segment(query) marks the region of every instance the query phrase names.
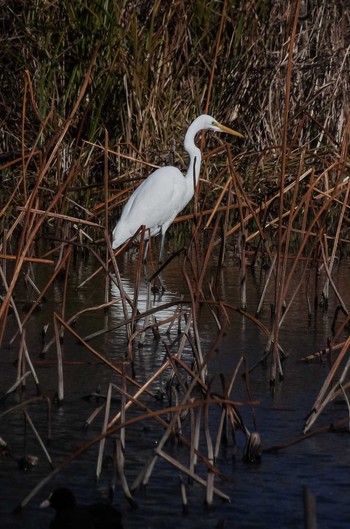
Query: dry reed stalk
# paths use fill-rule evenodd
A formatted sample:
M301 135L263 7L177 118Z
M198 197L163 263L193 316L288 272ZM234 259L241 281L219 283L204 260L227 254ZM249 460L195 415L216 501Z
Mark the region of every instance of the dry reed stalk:
M34 239L46 216L45 214L37 221L28 235L26 236L29 218L27 211L24 221L24 225L19 244L18 257L12 279L0 309L0 343L1 345L5 329L6 319L9 306L10 298L17 282L25 258L34 240ZM30 209L36 196L39 185L50 168L52 163L78 109L83 98L90 79L90 75L97 55L97 51L95 51L92 61L86 75L78 97L69 117L66 121L62 129L47 161L41 169L33 190L28 200L28 212ZM66 181L62 185L46 211L50 212L59 201L62 195L67 188L70 182L75 175L72 171L67 177Z
M26 421L29 425L43 452L51 468L53 469L54 467L51 457L48 452L45 445L44 441L42 440L40 435L32 421L29 414L27 410L24 409L23 411Z
M74 329L57 314L55 312L55 316L61 325L62 325L89 351L100 360L110 368L116 373L122 376L122 370L117 367L114 363L110 361L90 346ZM145 392L152 396L154 396L148 391L148 387L152 382L154 377L142 386L134 379L130 376L126 375L128 381L134 385L139 388L139 394ZM116 414L118 415L110 422L109 427L117 420L120 418L120 414ZM156 377L165 369L163 365L157 373ZM125 407L128 408L128 405Z
M341 307L343 311L346 316L349 316L349 312L344 301L343 300L333 280L331 274L332 258L331 258L329 267L328 265L328 259L326 258L325 251L326 242L325 240L323 245L321 240L320 245L322 254L324 269L326 273L328 283L331 285L334 292ZM325 290L325 286L323 292L324 295Z
M167 302L160 306L151 308L152 309L147 310L142 313L138 313L136 317L135 316L135 321L152 316L159 311L165 310L174 306L175 305L184 303L182 300L173 300L175 301ZM130 317L128 319L112 327L107 330L97 331L88 336L86 341L90 340L107 332L110 332L131 323L132 321ZM160 323L154 322L153 327L151 323L149 326L153 328L158 326L158 325L167 323L169 320L162 320ZM179 317L178 315L169 316L170 322ZM116 302L116 301L120 301L124 298L117 298L117 300L113 300L109 303L112 304ZM184 314L184 310L181 309L179 313ZM149 327L143 327L140 331L147 329ZM71 317L69 321L73 321Z
M49 264L51 265L55 263L53 260L46 259L35 257L34 257L29 256L24 258L24 262L34 263L45 264ZM17 259L17 255L14 255L6 254L6 252L0 254L0 259L2 259L5 261L7 260L14 261Z
M168 323L178 320L178 314L174 314L165 318L166 319L158 321L153 315L153 322L148 324L146 327L145 324L142 328L138 329L130 336L127 347L128 353L128 358L131 363L133 362L133 343L138 335L143 335L146 331L150 329L154 332L158 333L154 336L157 340L159 337L159 331L158 331L159 327ZM161 307L158 307L147 312L147 314L150 315L161 310ZM138 319L145 316L145 313L144 313L137 316L137 320ZM170 304L173 305L173 303Z
M339 392L339 385L342 385L343 379L349 368L349 364L350 360L347 361L344 369L338 381L335 384L334 378L336 373L339 368L341 363L350 349L350 336L344 343L344 344L329 372L324 383L323 384L305 424L303 432L306 433L311 427L327 404L334 399L337 394L343 392L343 388ZM334 385L329 390L330 384ZM349 386L350 382L346 385ZM328 390L328 396L326 394Z
M187 514L189 509L188 504L188 499L187 494L186 485L182 476L180 474L179 478L180 484L180 492L182 501L183 511L184 514Z
M44 288L41 291L37 298L34 302L32 306L24 317L21 323L22 327L25 327L31 316L35 310L39 305L41 301L44 297L47 291L54 281L58 275L66 265L66 261L70 255L68 251L63 257L59 265L55 267L55 269ZM17 331L14 335L10 341L10 344L12 344L17 336L19 331Z
M284 295L280 298L282 302L286 297L289 286L297 265L301 258L302 253L311 235L313 227L317 223L323 212L327 210L330 204L332 203L333 195L323 204L312 220L302 240L287 277L284 277L282 290ZM317 179L312 182L309 186L308 192L303 197L294 211L288 226L290 227L293 220L301 209L303 204L307 201L310 194L310 190L315 188L318 181L322 178L329 168L327 170L322 172ZM258 310L260 309L262 302L262 297L258 306ZM287 229L286 236L289 240L289 232ZM295 185L300 181L301 177L295 181ZM284 253L285 259L287 256L286 250ZM266 290L266 284L263 292L263 294ZM281 240L285 241L285 236ZM269 344L267 347L267 352L269 349ZM271 334L271 343L273 338ZM305 172L302 176L306 176ZM270 271L272 273L272 266ZM295 192L293 196L296 196Z
M339 216L337 220L337 226L330 259L329 268L329 274L327 274L327 280L324 289L324 296L328 301L328 284L330 281L330 277L334 264L338 248L338 244L340 237L341 230L343 223L348 203L349 196L350 190L350 179L348 179L344 199ZM338 170L339 172L339 176L338 181L342 175L345 168L349 144L350 124L350 117L349 115L347 122L344 133L344 139L342 143L340 161Z
M239 239L239 248L240 270L240 303L242 310L246 310L247 306L247 285L246 281L247 277L246 260L246 234L242 233Z
M127 380L133 383L137 387L139 388L133 397L133 399L128 401L125 406L125 410L129 409L134 402L138 400L141 395L146 392L146 393L150 394L148 388L169 366L169 361L166 361L158 370L157 372L150 377L144 385L142 385L135 381L134 379L127 376ZM111 428L116 422L120 421L121 415L119 411L113 418L109 423L109 428Z
M198 366L193 378L182 398L181 404L175 407L176 412L173 415L169 423L167 428L158 444L159 449L161 452L169 438L175 430L175 426L182 409L194 404L189 402L192 392L198 382L202 377L202 372L206 367L206 363L203 362L203 364ZM147 469L143 480L143 484L147 483L153 470L157 457L157 455L152 458L149 464ZM165 365L169 362L166 362L162 365Z
M81 315L86 313L91 312L102 310L106 311L110 307L121 301L121 298L113 299L107 303L102 303L104 304L89 307L82 309L70 317L67 321L68 324L75 322ZM104 333L108 332L106 325L102 331L100 330L83 337L84 341L88 342L94 338L99 336ZM43 352L47 352L52 343L53 342L49 342L44 348Z
M317 529L316 505L316 501L315 497L307 486L303 486L303 491L304 513L304 525L305 529Z
M15 317L18 327L18 331L21 337L21 341L20 352L24 353L19 355L22 356L22 362L19 357L18 370L18 378L22 378L21 377L25 370L24 368L25 362L28 364L29 368L34 380L38 394L40 394L40 386L38 378L29 354L25 338L25 330L21 321L14 301L12 296L10 296L9 301L13 309ZM7 282L7 281L4 275L3 269L0 266L0 275L7 293L9 288Z
M22 206L24 207L18 206L17 208L19 212L24 212L24 213L28 212L37 216L44 216L49 219L51 218L58 219L70 222L78 225L82 224L82 225L94 228L103 229L105 227L96 222L78 217L75 217L71 215L67 215L62 213L52 212L47 212L46 210L40 209L34 207ZM89 213L91 216L93 214Z
M133 362L132 350L134 339L133 337L135 333L136 323L135 317L136 318L138 311L138 302L140 286L141 279L142 273L143 259L145 248L145 232L146 234L145 226L142 226L140 236L140 243L136 271L136 275L134 283L134 292L132 304L131 323L130 327L131 335L129 339L128 346L128 351L130 351L131 356L128 360Z
M164 452L162 448L156 446L155 451L156 455L161 457L183 473L188 475L191 479L197 482L203 486L203 487L207 488L207 481L202 478L197 474L192 472L186 467L168 454ZM230 503L230 497L225 494L221 491L215 487L213 487L212 490L218 497Z
M26 371L21 376L19 372L16 379L16 380L12 386L7 390L4 393L0 398L0 403L5 401L9 395L10 395L25 382L26 378L31 374L31 371ZM19 355L19 360L21 360L21 356L23 349L22 344L21 347Z
M270 205L274 203L276 199L280 197L280 191L278 191L273 197L265 201L261 206L257 207L250 207L250 201L245 196L245 204L247 204L251 212L244 217L243 222L245 225L249 220L254 219L259 228L261 225L257 216L260 213L268 209ZM226 233L226 238L233 234L242 229L242 224L243 223L239 222ZM296 185L296 181L294 181L288 185L284 187L283 191L283 195L285 195ZM312 173L313 169L309 169L299 178L299 183L307 176ZM264 231L261 227L257 232L252 235L256 236L259 232L265 241ZM333 163L327 170L336 166L339 163ZM230 170L234 172L233 166L230 162ZM247 240L251 240L252 236L248 236ZM241 190L242 194L244 191L243 186ZM320 175L318 179L319 180L322 175ZM315 184L312 185L315 187Z
M85 421L84 425L86 428L90 426L94 421L96 418L104 408L106 404L102 404L95 409Z
M168 427L168 421L164 419L159 415L154 415L152 410L140 400L136 398L129 393L125 390L120 387L113 384L113 386L120 394L125 396L128 400L133 402L137 406L147 414L155 420L165 429ZM197 449L194 453L196 458L201 460L211 471L213 473L219 477L223 478L224 477L220 471L216 466L210 464L207 458ZM175 431L174 434L179 440L181 443L192 449L192 444L190 440L178 431ZM142 481L144 474L145 469L144 468L134 483L131 488L134 490L139 486ZM190 412L194 411L191 407Z
M224 427L227 422L227 411L226 407L223 407L221 414L218 428L216 438L214 453L214 460L217 459L220 451L222 439L227 440L227 433L224 429ZM233 388L233 385L237 377L240 368L245 358L241 357L234 371L228 386L226 387L225 379L222 375L221 377L223 389L223 394L225 399L229 399ZM244 425L243 421L241 421L243 426L243 431L249 434L249 432Z
M113 251L109 237L109 233L105 232L105 239L107 248L113 268L116 280L116 285L121 295L122 305L125 320L128 320L128 312L126 302L128 300L132 308L133 305L126 295L123 286L120 275L119 270L117 263L116 258ZM129 341L132 331L131 326L128 322L126 325L126 330L128 339Z
M266 277L261 295L258 304L256 311L256 315L258 316L261 312L264 301L270 281L272 277L275 267L277 256L277 254L275 254L270 264L270 266Z
M23 330L22 334L21 332L21 337L19 349L17 363L18 361L17 370L17 381L23 378L22 377L22 376L25 372L25 364L24 351L26 346L25 339L25 330ZM25 387L26 383L26 379L24 377L23 379L22 388Z
M111 405L112 389L112 385L113 384L109 383L108 388L105 406L105 411L103 423L102 428L102 434L105 434L107 430L110 413ZM104 436L101 440L99 444L97 461L96 468L96 480L99 481L101 473L106 437Z
M199 416L201 412L201 408L195 409L190 408L190 436L191 434L190 442L189 465L190 472L194 472L197 464L198 458L198 451L200 430L200 426L197 426L198 421L200 421Z
M280 321L282 314L282 306L284 299L284 280L286 272L286 263L281 261L282 255L283 234L282 227L282 221L284 209L284 195L288 150L288 138L289 110L291 87L291 80L293 60L293 56L297 26L301 0L296 0L293 25L290 37L285 88L284 112L282 144L282 154L281 171L279 183L280 194L279 197L279 213L277 257L276 264L275 299L275 316L273 334L272 367L271 367L270 380L271 384L275 384L277 373L283 378L283 373L278 348Z
M185 383L183 379L180 374L176 364L177 362L183 367L187 367L176 355L172 355L166 343L163 344L165 348L167 357L171 364L172 373L167 385L170 386L169 395L171 401L171 391L175 385L178 385L184 392L186 388ZM192 372L188 367L188 371L192 374ZM178 398L177 391L176 393L176 399ZM174 383L174 379L176 379L175 384Z
M174 324L177 320L178 325L177 326L178 331L177 332L179 336L181 333L181 319L183 312L180 307L175 307L174 312L174 316L176 313L177 318L176 318L171 322L170 322L166 332L167 335L170 335ZM183 301L184 297L182 296L180 296L180 303Z
M105 203L104 216L104 222L105 232L109 234L109 210L108 206L109 196L109 182L108 177L109 173L108 164L108 153L109 137L108 132L105 128L104 159L104 199ZM108 276L106 273L105 278L105 300L106 304L109 300L110 290L110 285ZM109 264L109 256L108 251L106 251L105 258L105 266L107 271Z
M117 440L117 463L118 471L124 493L128 500L133 504L135 504L135 501L132 495L129 487L127 481L125 474L125 441L126 431L124 427L120 431L120 436ZM124 375L126 364L123 364L123 369L121 399L121 422L124 423L126 419L126 399L127 385L126 378Z
M303 266L303 268L299 275L297 284L293 289L292 295L291 296L287 304L285 304L282 315L281 314L280 322L279 326L281 327L294 301L294 300L299 292L299 291L303 284L307 270L308 265L312 259L312 253L316 244L311 246L309 253L308 259Z
M188 289L190 294L191 302L191 315L192 325L194 336L194 343L192 343L192 348L195 360L197 364L197 368L199 369L199 366L203 366L203 371L200 370L202 380L205 382L206 374L206 368L204 367L203 356L201 348L200 336L198 330L198 323L197 319L198 307L198 296L202 285L201 284L205 275L202 272L200 280L197 279L195 285L195 290L193 289L191 281L187 273L186 268L186 263L187 257L184 258L183 265L183 274L187 283ZM190 341L190 329L188 329L188 338ZM194 270L193 264L191 269ZM209 254L207 251L207 259Z
M67 259L65 259L65 265L64 272L65 270L64 282L63 291L62 302L61 315L62 319L65 319L66 307L67 296L68 286L68 280L69 276L70 264L72 254L72 250L71 247L67 247L65 251L68 255ZM62 340L63 338L63 330L62 328L61 334ZM60 261L59 259L58 266Z
M210 214L209 218L206 223L204 227L204 230L208 229L211 224L213 219L217 214L219 210L219 206L222 201L223 198L227 191L228 190L229 190L227 194L230 195L230 191L231 179L229 178L222 189L220 194ZM226 206L225 210L228 211Z
M150 168L153 169L158 169L160 165L156 165L148 162L141 158L134 158L128 155L122 154L120 151L116 151L108 147L107 150L107 154L115 154L118 159L122 158L137 163L135 164L140 164ZM84 139L83 143L90 145L99 149L103 149L105 151L104 147L96 143L85 140ZM131 187L129 189L125 190L121 193L119 194L123 194L133 190L135 188ZM94 207L98 209L98 206Z
M287 277L283 286L283 300L285 297L290 285L291 280L304 250L309 240L311 234L314 227L319 221L321 217L328 209L331 204L334 197L337 193L336 190L329 199L323 203L323 204L315 214L314 218L310 220L310 222L306 232L300 243L291 266ZM318 178L315 183L325 174L325 170ZM297 207L300 208L300 203ZM311 189L311 185L309 189Z
M180 412L188 407L196 407L205 405L207 401L204 400L199 403L188 403L185 405L179 405L178 410L175 407L167 408L142 415L136 418L130 419L123 424L115 425L104 434L100 434L82 445L78 447L78 449L57 466L49 475L42 479L39 483L22 501L16 510L24 508L37 492L70 463L83 453L90 449L90 448L104 437L117 433L121 428L125 428L140 421L146 420L149 418L167 414L173 412ZM20 407L43 397L38 397L35 399L31 399L13 408L14 409L19 409ZM215 493L222 497L222 493L214 489ZM229 404L229 401L222 401L222 404ZM10 410L0 415L0 418L6 414ZM223 498L229 501L229 499L225 494ZM197 481L202 479L197 476ZM183 467L187 473L187 468ZM205 484L204 480L201 481Z
M214 455L213 444L209 428L209 408L208 403L204 409L204 430L207 447L208 455L208 459L211 464L214 464ZM207 479L206 496L206 503L209 507L213 502L214 480L214 474L208 469Z
M56 346L57 361L58 377L58 389L57 396L60 403L64 401L64 382L63 367L63 363L61 343L61 338L58 323L59 319L63 323L63 319L59 317L55 312L54 314L54 331Z
M140 335L139 343L139 347L142 347L144 343L146 334L146 330L149 324L150 318L150 314L145 317L144 325L142 331ZM147 292L146 309L147 313L151 308L152 306L151 297L151 284L149 281L147 284ZM169 325L172 325L173 321L172 323L171 321Z
M220 24L216 42L215 49L211 71L209 82L207 95L206 100L205 113L208 113L210 105L215 73L219 52L221 45L222 35L225 23L226 23L226 14L227 0L223 1L221 16Z

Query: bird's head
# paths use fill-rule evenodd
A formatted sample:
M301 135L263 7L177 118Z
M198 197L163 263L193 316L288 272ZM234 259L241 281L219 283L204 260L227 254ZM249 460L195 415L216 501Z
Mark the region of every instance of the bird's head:
M225 132L232 135L242 138L244 137L242 134L220 123L212 117L208 115L202 115L204 116L199 116L204 118L204 123L207 123L207 126L202 128L207 128L207 129L216 131L217 132Z
M212 130L218 132L225 132L232 135L243 138L242 134L219 123L216 119L209 115L204 114L196 118L191 125L188 130L188 137L194 138L196 133L202 130Z

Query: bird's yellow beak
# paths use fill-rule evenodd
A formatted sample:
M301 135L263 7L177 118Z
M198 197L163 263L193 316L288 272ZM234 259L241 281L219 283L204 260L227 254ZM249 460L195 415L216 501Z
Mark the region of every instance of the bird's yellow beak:
M213 125L217 126L223 132L242 138L244 138L244 136L240 133L221 124L217 122L213 122Z

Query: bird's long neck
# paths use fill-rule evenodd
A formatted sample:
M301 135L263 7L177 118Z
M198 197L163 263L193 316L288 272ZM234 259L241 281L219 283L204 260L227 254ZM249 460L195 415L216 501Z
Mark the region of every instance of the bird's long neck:
M193 129L191 125L186 134L184 141L184 148L189 153L190 161L186 176L187 194L186 192L187 203L191 199L194 193L196 185L197 185L200 173L201 157L201 152L199 148L195 144L195 136L198 131L197 127Z

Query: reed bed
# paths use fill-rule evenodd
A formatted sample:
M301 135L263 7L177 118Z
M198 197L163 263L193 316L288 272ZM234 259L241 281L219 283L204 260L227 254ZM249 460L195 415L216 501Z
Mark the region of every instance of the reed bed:
M284 377L283 329L296 299L306 285L305 318L313 318L320 306L326 310L330 297L337 300L333 331L322 353L311 352L309 359L328 357L330 369L305 425L306 434L328 404L341 396L348 404L349 339L345 336L350 312L336 284L336 268L348 255L349 142L350 120L344 94L348 92L349 49L344 44L347 28L332 47L327 47L341 16L341 1L330 17L330 6L296 2L253 2L254 24L247 15L246 7L227 2L199 2L194 12L183 2L165 2L120 8L112 2L94 3L89 15L83 3L66 1L60 15L67 24L67 34L61 40L52 29L57 22L58 6L38 2L16 13L32 38L24 52L33 59L34 68L27 64L11 87L12 68L3 95L8 105L10 88L17 93L14 110L2 126L3 149L2 162L0 271L1 277L0 343L9 342L17 351L17 377L1 399L8 414L21 410L51 466L52 462L29 414L32 403L49 406L36 366L38 360L28 345L32 317L56 287L60 292L60 303L48 316L40 356L43 362L54 351L57 364L57 402L62 405L65 395L65 337L70 336L112 373L104 401L85 422L89 425L101 419L101 433L79 447L23 500L22 507L50 479L92 445L98 445L95 477L100 478L108 440L113 439L113 489L117 473L127 499L135 505L135 490L149 483L158 460L164 460L182 475L180 490L184 509L189 508L184 477L202 484L208 506L217 498L229 499L215 481L223 474L216 464L222 444L229 436L235 447L237 432L243 436L246 462L261 460L261 445L254 418L254 390L248 376L261 363L268 363L272 387ZM156 240L150 252L146 307L140 302L143 268L144 228L115 253L110 246L110 230L130 193L153 168L168 161L184 167L180 145L186 126L195 115L208 110L229 123L235 118L247 137L244 146L209 136L201 138L204 161L194 201L169 230L165 269L179 256L184 289L175 300L163 302L157 279L160 273L152 256ZM267 338L260 363L255 365L239 357L229 380L222 379L222 392L213 392L207 364L222 340L234 313L254 323ZM133 483L128 482L128 431L139 421L158 425L157 447ZM140 383L134 353L152 340L161 340L165 325L176 337L171 345L163 344L164 361L157 371ZM104 276L104 293L102 302L70 312L69 297L94 281L96 277ZM240 266L240 303L235 306L220 292L220 272L230 259ZM112 327L106 317L103 328L83 337L73 324L91 312L105 314L118 305L123 321ZM119 330L126 340L118 361L110 360L109 353L90 344L95 338ZM135 243L139 248L132 296L126 292L118 265ZM203 347L201 336L201 311L209 310L216 336L210 347ZM248 295L249 269L261 274L261 296L255 307ZM247 400L237 402L232 396L238 375L246 378ZM186 447L186 458L178 461L166 450L170 439ZM18 306L16 294L26 284L28 301L25 311ZM31 378L37 395L27 398L24 390ZM79 263L89 263L89 271L76 280ZM19 25L12 21L9 33L20 38ZM220 415L219 427L213 431L211 413ZM247 426L240 409L247 410L254 426ZM77 40L78 25L90 38ZM2 61L9 60L9 47L3 46ZM46 279L45 284L37 284L38 269ZM326 48L329 68L320 62ZM268 323L262 319L271 306L272 316ZM22 401L15 406L9 405L14 394ZM10 317L17 329L8 335ZM111 284L119 294L111 298ZM162 388L161 402L154 388Z

